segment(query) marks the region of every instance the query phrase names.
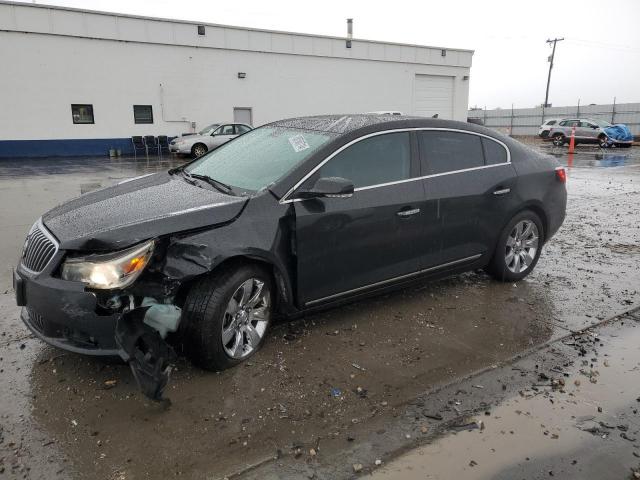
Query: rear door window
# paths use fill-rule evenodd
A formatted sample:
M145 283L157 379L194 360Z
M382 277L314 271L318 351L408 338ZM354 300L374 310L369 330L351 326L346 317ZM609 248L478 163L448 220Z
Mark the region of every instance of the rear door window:
M411 158L410 137L408 132L401 132L378 135L362 140L352 145L336 155L319 169L319 177L340 177L350 180L356 188L382 184L411 178Z
M421 155L428 174L432 175L485 166L483 148L480 136L471 134L443 131L420 131L418 135Z

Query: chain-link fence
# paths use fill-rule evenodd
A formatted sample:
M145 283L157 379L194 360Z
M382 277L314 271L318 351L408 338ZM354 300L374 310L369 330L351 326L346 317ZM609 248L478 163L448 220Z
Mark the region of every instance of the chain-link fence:
M608 121L613 124L626 124L636 137L640 137L640 103L625 103L619 104L613 103L600 105L581 105L561 107L549 107L497 109L490 110L475 108L468 111L468 119L474 123L478 123L510 135L519 136L537 135L540 127L543 122L550 119L575 118L589 118Z

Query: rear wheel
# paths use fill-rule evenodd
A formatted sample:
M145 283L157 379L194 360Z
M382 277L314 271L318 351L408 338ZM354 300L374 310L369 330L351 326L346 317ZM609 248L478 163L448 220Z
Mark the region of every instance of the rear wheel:
M554 146L562 146L566 143L566 138L564 134L560 133L557 133L553 135L553 142Z
M197 158L207 153L208 149L207 149L206 145L205 145L201 143L194 144L191 151L192 157Z
M540 255L544 237L543 226L539 216L532 211L526 210L514 216L501 233L493 257L485 270L497 280L508 282L517 281L528 275L536 265Z
M233 366L245 360L255 353L262 345L271 321L273 298L273 292L271 276L265 269L255 265L248 264L224 270L197 282L188 293L184 307L182 322L182 344L185 352L197 365L210 370L222 370Z

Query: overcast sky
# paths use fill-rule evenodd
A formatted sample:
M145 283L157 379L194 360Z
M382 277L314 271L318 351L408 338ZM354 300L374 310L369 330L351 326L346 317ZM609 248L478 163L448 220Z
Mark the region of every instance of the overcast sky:
M359 0L322 0L311 2L300 0L245 0L225 2L206 0L48 0L39 3L205 22L337 36L346 35L346 18L354 17L354 37L367 39L469 49L475 50L470 85L470 106L503 107L528 107L543 103L548 69L547 58L552 49L544 42L549 38L564 37L565 41L558 43L552 79L549 102L556 106L595 103L612 103L614 95L619 103L640 101L640 0L619 0L612 2L597 0L560 1L500 0L395 1Z

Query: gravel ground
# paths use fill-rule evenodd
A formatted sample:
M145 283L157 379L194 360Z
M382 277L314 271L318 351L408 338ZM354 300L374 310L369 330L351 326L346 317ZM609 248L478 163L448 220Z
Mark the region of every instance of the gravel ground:
M375 469L375 459L389 463L400 454L428 440L440 449L416 455L434 458L433 478L451 478L456 471L447 459L450 427L478 408L489 409L485 430L455 434L455 439L482 434L482 445L496 450L497 463L468 449L473 442L454 444L467 454L458 462L472 472L507 475L523 461L519 453L507 450L489 421L496 415L506 418L495 425L519 425L527 435L545 435L524 424L524 417L508 415L519 395L513 386L530 389L536 358L555 358L558 350L573 382L581 367L566 336L640 305L640 227L635 221L640 203L640 153L636 150L606 152L581 146L571 159L563 151L541 146L570 165L568 215L564 226L546 247L534 273L518 284L497 284L481 273L470 273L414 287L275 326L263 350L242 366L217 374L200 371L182 359L167 391L174 405L167 409L151 403L139 394L127 367L58 351L31 337L19 320L7 276L33 218L56 203L89 189L172 164L92 160L32 161L24 168L17 162L0 162L1 232L0 262L5 294L0 296L0 379L0 478L73 478L88 477L122 479L181 477L188 478L345 478ZM637 381L624 382L626 375L618 375L616 387L597 394L599 405L614 415L636 392ZM563 395L563 415L575 407L576 417L587 390L582 388ZM420 465L408 459L379 472L382 476L419 471ZM636 342L625 343L624 373L640 358ZM588 444L566 435L578 459ZM526 464L548 476L539 453ZM517 359L524 356L526 375L513 374ZM628 335L621 326L618 332L606 330L601 336ZM505 390L494 379L514 378ZM442 423L424 417L423 412L444 417ZM611 461L631 469L614 455Z

